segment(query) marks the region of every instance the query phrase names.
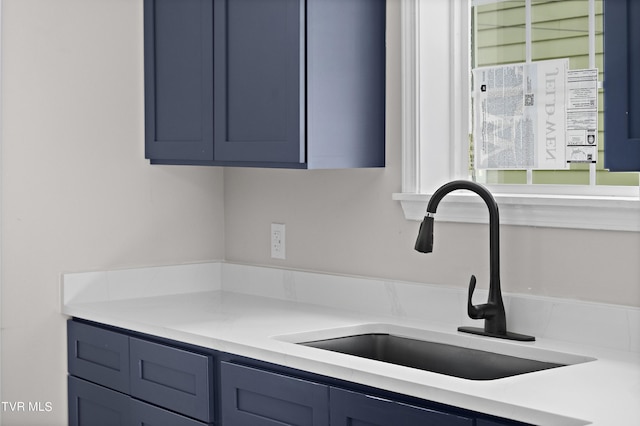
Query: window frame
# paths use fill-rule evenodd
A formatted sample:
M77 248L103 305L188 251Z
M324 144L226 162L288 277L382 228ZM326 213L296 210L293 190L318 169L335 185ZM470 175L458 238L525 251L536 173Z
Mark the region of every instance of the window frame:
M400 202L407 220L422 220L430 195L441 185L454 179L467 179L464 151L468 152L469 102L464 100L463 94L469 94L468 70L470 65L468 21L469 17L469 0L429 0L427 8L422 0L402 0L401 5L402 150L402 192L393 194L392 199ZM508 225L579 229L629 231L640 232L640 187L587 186L567 185L487 185L499 204L501 212L501 223ZM488 217L485 206L478 197L464 191L458 191L447 196L439 206L438 221L472 223L487 223ZM419 25L428 18L430 25ZM423 54L424 49L429 49L429 57ZM427 84L436 80L439 84Z

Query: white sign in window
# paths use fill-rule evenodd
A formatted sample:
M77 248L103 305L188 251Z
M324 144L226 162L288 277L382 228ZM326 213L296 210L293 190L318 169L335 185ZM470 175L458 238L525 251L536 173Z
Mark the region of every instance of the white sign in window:
M567 90L568 100L567 104L566 151L566 163L596 163L598 151L598 76L598 69L585 69L583 70L569 70L567 77Z
M569 59L543 61L477 68L473 70L474 86L474 123L475 169L567 169L572 162L595 162L597 158L597 69L581 70L569 70Z

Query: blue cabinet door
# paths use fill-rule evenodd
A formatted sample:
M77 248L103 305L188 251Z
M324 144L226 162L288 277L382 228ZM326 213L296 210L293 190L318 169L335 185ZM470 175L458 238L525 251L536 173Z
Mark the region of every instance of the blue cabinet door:
M605 80L604 85L605 121L605 167L613 171L640 171L640 27L638 23L640 19L640 2L636 0L605 0L604 5Z
M304 82L301 58L304 53L304 2L300 0L265 0L257 1L235 0L215 0L214 6L215 96L214 113L215 121L215 160L220 161L300 163L304 161Z
M221 362L221 397L222 425L227 426L329 426L329 389L326 385L227 362Z
M130 398L126 395L71 376L68 377L68 404L69 426L130 426Z
M331 404L330 409L332 426L447 426L474 426L474 419L440 411L418 407L342 389L331 388L330 395Z
M213 160L213 23L212 0L144 0L145 127L145 143L146 157L155 160Z

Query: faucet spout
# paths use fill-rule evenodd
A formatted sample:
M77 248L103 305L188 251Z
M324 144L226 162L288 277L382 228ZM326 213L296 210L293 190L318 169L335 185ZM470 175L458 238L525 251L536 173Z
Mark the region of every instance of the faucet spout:
M489 211L489 226L490 272L489 293L487 303L480 305L472 305L472 297L476 284L476 278L472 275L469 287L467 310L471 319L485 319L484 329L469 327L458 327L459 331L514 340L533 341L535 337L512 333L507 331L505 310L501 294L500 277L499 219L498 205L490 192L483 186L471 181L459 180L447 183L436 190L429 200L426 215L421 225L415 247L417 251L425 253L431 252L433 248L433 239L434 217L439 203L450 192L461 189L474 192L483 199Z

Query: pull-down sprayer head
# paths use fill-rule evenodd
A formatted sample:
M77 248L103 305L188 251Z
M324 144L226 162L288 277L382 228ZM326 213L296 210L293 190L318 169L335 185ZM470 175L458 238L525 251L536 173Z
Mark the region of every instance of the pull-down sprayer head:
M433 236L434 218L431 212L427 212L426 216L420 226L418 236L415 245L415 250L422 253L431 253L433 250Z

